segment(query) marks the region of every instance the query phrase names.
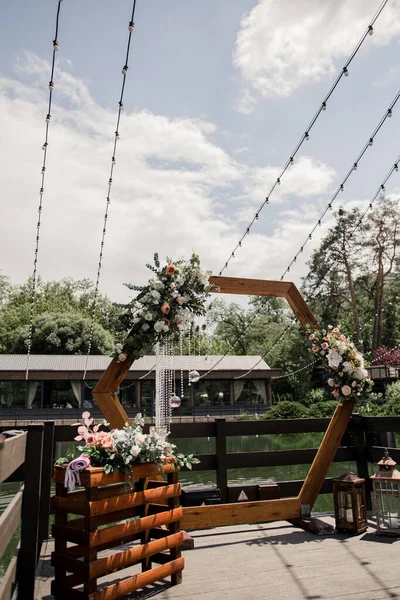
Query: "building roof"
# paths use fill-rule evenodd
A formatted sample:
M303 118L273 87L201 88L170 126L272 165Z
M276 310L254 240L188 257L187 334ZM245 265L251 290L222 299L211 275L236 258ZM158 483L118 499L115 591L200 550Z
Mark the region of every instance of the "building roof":
M185 371L194 370L204 373L212 369L215 374L223 372L225 376L229 373L245 373L250 370L257 377L271 377L272 371L265 361L259 356L196 356L178 355L173 358L174 370L180 371L181 369ZM58 380L61 374L65 374L65 379L81 378L85 369L87 357L83 355L31 355L29 361L29 379L33 379L39 373L48 375L44 378L49 379L52 372L58 374ZM16 378L20 379L27 369L27 356L18 354L0 354L0 379ZM152 355L147 355L133 362L127 377L132 379L136 376L140 376L155 369L156 357ZM89 355L87 365L87 379L94 373L98 377L108 366L111 360L110 356L96 355ZM277 369L273 369L275 375Z

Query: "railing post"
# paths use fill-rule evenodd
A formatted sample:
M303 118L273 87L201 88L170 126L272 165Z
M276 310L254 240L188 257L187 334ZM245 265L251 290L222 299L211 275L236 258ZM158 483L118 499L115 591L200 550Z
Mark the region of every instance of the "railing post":
M41 482L40 499L39 522L38 553L40 553L42 542L48 538L49 530L50 502L53 465L54 426L54 421L46 421L44 424L43 447L42 452L42 471Z
M39 510L40 506L41 476L44 425L28 425L28 430L25 465L25 478L21 522L21 540L17 566L18 599L23 600L34 600L35 580L35 575L38 558Z
M227 504L228 498L228 492L227 455L226 423L226 418L215 418L216 436L216 452L217 468L216 473L217 485L220 490L222 502Z
M365 483L367 506L367 510L372 510L371 491L371 484L369 476L367 454L367 449L365 439L365 433L363 429L362 416L358 414L353 414L349 429L353 432L354 438L354 444L356 452L356 456L357 472L358 476L365 479Z

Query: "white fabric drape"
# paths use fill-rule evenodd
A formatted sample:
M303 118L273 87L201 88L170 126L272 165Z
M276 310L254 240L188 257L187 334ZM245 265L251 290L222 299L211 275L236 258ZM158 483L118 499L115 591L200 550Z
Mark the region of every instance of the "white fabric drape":
M240 379L241 380L235 380L234 383L234 401L236 402L240 397L243 391L245 385L245 381Z
M71 381L71 387L75 397L78 402L78 407L81 407L82 395L82 388L81 381Z
M267 402L267 394L266 390L265 381L263 380L253 380L254 385L257 393L262 398L262 402L265 403Z
M35 398L38 386L38 382L34 382L30 381L27 385L27 400L28 408L32 408L32 404L34 399Z

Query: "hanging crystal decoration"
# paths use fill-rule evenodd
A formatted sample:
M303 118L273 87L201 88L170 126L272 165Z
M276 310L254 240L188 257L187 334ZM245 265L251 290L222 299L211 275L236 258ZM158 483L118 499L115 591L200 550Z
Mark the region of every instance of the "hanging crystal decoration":
M181 404L181 399L176 395L172 395L169 400L170 407L173 409L175 408L179 408Z
M189 370L189 380L191 383L195 383L199 381L200 377L200 376L199 372L195 370L191 370L190 372Z

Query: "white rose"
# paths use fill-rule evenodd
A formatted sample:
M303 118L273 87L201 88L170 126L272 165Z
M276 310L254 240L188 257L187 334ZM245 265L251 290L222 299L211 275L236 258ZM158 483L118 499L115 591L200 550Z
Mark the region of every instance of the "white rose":
M177 299L177 301L179 305L183 305L185 301L185 297L181 296L180 295Z
M146 315L145 313L144 317L146 321L151 321L153 317L152 313L148 312L146 312Z
M341 362L342 361L342 357L336 350L332 349L329 351L328 358L328 363L331 368L337 368Z
M142 330L145 331L149 330L150 328L150 326L146 323L144 323L141 327Z
M342 366L343 371L346 373L351 373L353 370L353 366L349 361L345 361Z
M158 302L160 300L161 296L161 295L157 290L153 290L151 293L151 297L153 298L154 302Z
M365 379L368 377L368 373L366 369L361 367L360 367L354 371L353 375L355 378L356 379L360 380Z
M347 345L343 341L339 340L336 342L336 346L340 354L343 354L347 349Z
M162 328L162 331L167 332L169 331L169 326L164 324Z
M140 447L137 445L133 445L131 448L130 453L132 456L133 457L137 457L140 452Z
M120 353L123 349L123 344L119 343L118 342L115 346L117 352Z
M164 321L160 320L154 324L154 330L158 333L159 333L163 330L164 326Z

